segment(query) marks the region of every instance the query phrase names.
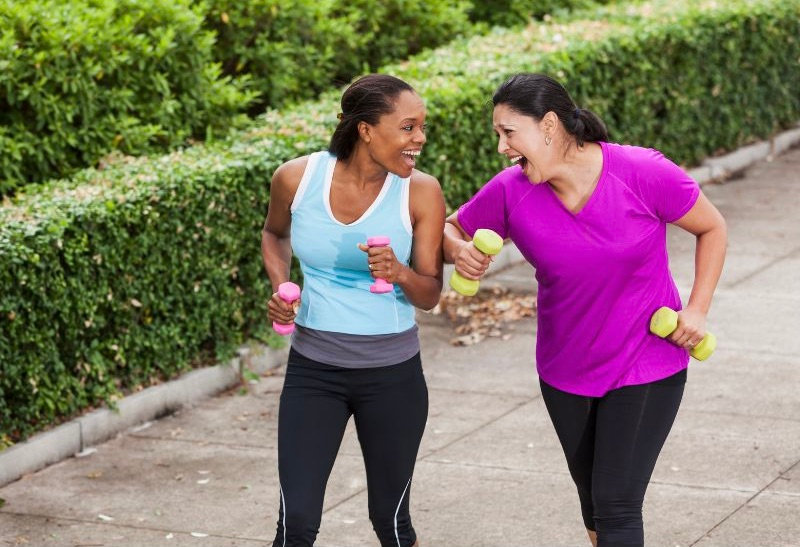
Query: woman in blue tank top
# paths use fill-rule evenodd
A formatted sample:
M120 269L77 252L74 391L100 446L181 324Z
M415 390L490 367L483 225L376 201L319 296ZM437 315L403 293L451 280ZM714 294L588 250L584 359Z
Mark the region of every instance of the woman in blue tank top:
M413 168L425 142L425 106L409 84L388 75L367 75L354 82L342 95L340 120L327 150L291 160L277 168L271 181L269 210L262 234L262 257L273 288L288 280L292 253L298 258L304 276L300 300L288 304L275 293L269 303L269 319L283 325L295 324L280 403L278 433L280 508L274 547L312 546L319 530L325 489L348 419L353 415L366 466L369 517L382 546L407 547L418 544L409 513L411 478L428 411L427 390L421 366L414 308L431 309L437 304L442 286L442 234L446 209L438 180ZM366 245L376 235L388 238L389 245ZM373 292L377 282L385 291Z

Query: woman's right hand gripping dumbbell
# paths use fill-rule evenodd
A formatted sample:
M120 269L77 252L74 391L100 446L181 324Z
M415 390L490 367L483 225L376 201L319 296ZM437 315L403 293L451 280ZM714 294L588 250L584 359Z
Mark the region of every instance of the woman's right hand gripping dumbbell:
M494 259L493 256L485 254L476 248L472 240L461 245L455 257L454 264L455 270L462 276L467 279L478 280L485 274L491 263Z
M477 229L471 242L461 244L454 259L455 269L449 280L450 286L459 293L465 296L472 296L477 293L479 286L479 280L485 273L494 256L500 252L503 246L503 240L495 231L488 229Z
M273 328L277 333L283 335L290 334L294 329L294 320L300 305L300 290L298 286L290 282L286 282L281 284L268 302L268 318L272 320Z

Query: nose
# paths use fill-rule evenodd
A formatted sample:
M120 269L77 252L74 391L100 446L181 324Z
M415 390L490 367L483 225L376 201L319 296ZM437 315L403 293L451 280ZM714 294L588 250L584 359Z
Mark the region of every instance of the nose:
M415 143L419 143L420 145L424 144L427 140L426 134L422 128L417 128L414 135L414 141Z
M497 152L500 154L505 154L508 148L505 137L501 135L498 139Z

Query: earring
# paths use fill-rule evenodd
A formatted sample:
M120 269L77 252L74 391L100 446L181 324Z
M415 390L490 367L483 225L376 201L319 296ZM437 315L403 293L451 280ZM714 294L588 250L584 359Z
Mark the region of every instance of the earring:
M552 140L552 138L548 135L546 135L544 140L546 145L548 146L551 144Z

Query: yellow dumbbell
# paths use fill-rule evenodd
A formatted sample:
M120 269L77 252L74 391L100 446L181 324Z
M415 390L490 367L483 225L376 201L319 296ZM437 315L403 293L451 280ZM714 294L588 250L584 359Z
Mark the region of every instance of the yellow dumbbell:
M477 229L473 238L473 243L478 250L485 254L490 256L498 254L502 248L503 244L503 240L495 231L488 229ZM477 293L479 286L479 281L468 279L462 276L454 270L449 281L451 287L459 293L466 296L472 296Z
M662 307L653 314L650 323L650 331L663 339L668 336L677 328L678 318L678 313L667 307ZM700 343L690 350L690 355L700 361L705 360L712 354L716 347L716 338L711 332L706 332L705 336Z

